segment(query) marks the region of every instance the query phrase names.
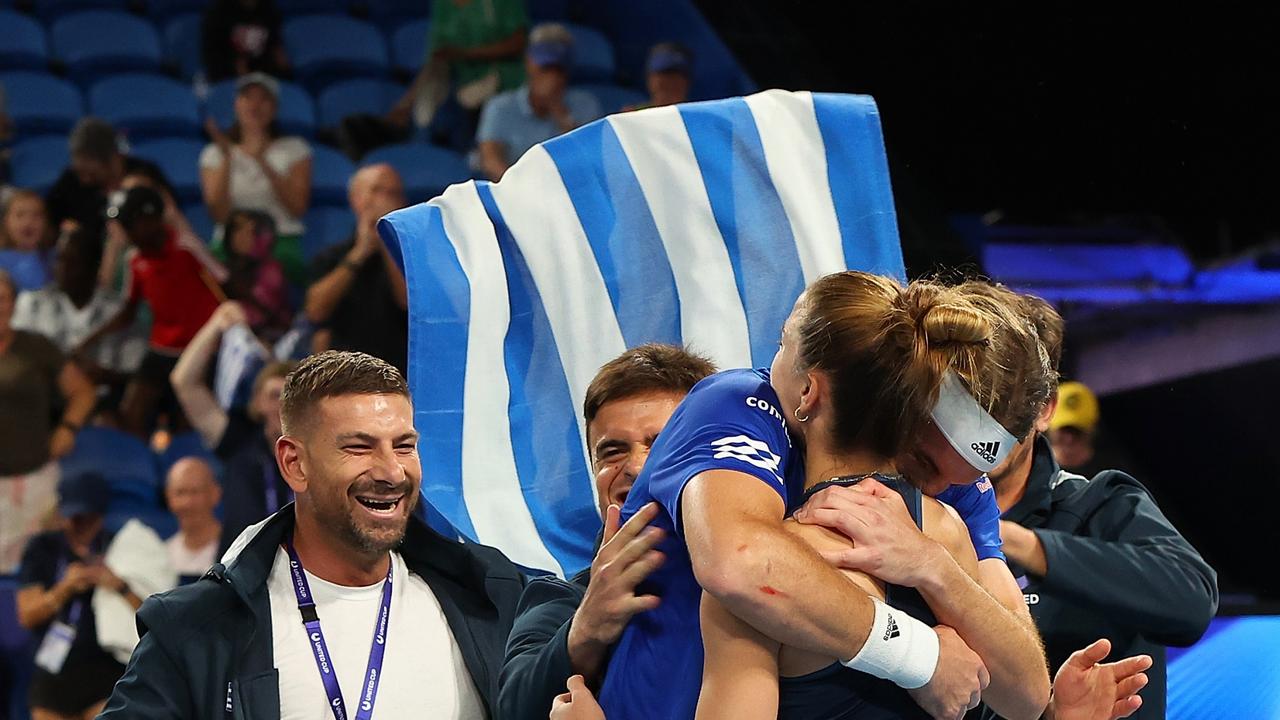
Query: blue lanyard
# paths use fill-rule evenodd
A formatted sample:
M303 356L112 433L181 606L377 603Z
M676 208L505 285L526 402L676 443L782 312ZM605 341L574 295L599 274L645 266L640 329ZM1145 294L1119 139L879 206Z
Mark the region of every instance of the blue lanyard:
M290 559L290 569L299 610L310 641L311 648L336 720L347 720L347 710L321 627L313 596L301 562L290 540L286 540L286 549ZM392 597L392 571L395 563L389 558L388 573L384 584L378 621L376 625L366 671L361 703L355 716L356 720L370 720L381 678Z

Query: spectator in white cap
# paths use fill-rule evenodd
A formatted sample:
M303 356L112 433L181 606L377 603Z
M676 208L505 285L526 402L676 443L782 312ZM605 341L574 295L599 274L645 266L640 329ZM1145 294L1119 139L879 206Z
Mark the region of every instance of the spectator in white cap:
M477 137L480 168L490 180L499 181L509 166L533 146L598 118L601 114L599 103L588 93L567 87L572 55L573 37L566 27L557 23L545 23L534 27L530 35L525 61L527 83L519 88L497 95L486 104L482 112Z

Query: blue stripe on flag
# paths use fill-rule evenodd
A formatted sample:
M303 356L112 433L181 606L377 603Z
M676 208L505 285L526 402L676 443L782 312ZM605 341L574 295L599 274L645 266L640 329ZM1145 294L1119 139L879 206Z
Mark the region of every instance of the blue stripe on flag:
M775 354L783 322L806 285L791 226L767 168L763 146L750 109L742 98L719 102L686 105L679 108L691 141L718 227L726 245L748 322L752 361L756 367L768 365Z
M470 310L470 284L443 227L442 213L438 207L423 205L411 210L400 211L378 223L380 232L388 246L397 248L404 261L411 308L408 352L410 385L414 402L415 428L420 432L419 452L423 468L422 493L465 537L477 538L460 485L462 456L464 396Z
M846 268L893 276L905 282L905 273L894 209L890 180L877 108L871 97L814 93L812 98L819 127L826 150L828 179L842 236Z
M631 347L647 342L681 343L679 304L674 277L659 234L643 192L618 139L609 122L596 122L543 145L557 167L601 272L626 346Z
M530 272L487 183L477 183L477 192L494 227L505 268L511 317L504 348L505 361L510 393L508 416L514 460L525 501L543 543L560 564L567 577L590 564L593 549L581 539L594 533L601 523L592 504L591 474L585 464L577 419L578 408L572 406L570 390L550 324Z

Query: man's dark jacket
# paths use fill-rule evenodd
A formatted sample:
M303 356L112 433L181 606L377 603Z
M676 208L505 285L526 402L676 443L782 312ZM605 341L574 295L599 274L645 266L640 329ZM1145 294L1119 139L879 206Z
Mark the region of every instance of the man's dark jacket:
M1103 471L1090 480L1061 470L1043 436L1036 440L1034 461L1025 494L1002 518L1032 529L1042 542L1047 562L1047 576L1037 579L1011 561L1011 570L1024 588L1024 597L1044 641L1051 671L1055 673L1072 653L1103 637L1112 642L1110 661L1138 654L1150 654L1154 660L1147 687L1140 693L1144 704L1133 718L1164 718L1166 683L1165 646L1187 646L1200 639L1216 611L1218 599L1216 573L1168 521L1144 486L1129 475L1115 470Z
M291 503L270 519L228 567L216 565L198 582L149 598L137 614L140 641L121 680L117 684L101 718L242 720L280 718L278 671L273 666L273 643L267 579L280 544L294 526L294 508ZM411 517L404 541L398 550L410 571L420 576L436 595L489 717L501 717L494 711L505 645L525 580L516 567L497 550L482 545L456 543L437 534L416 518ZM430 698L423 698L423 711L430 707Z
M590 567L567 581L551 576L532 579L521 596L516 620L507 645L505 663L502 669L498 705L498 717L502 720L546 720L554 696L564 692L568 677L573 674L568 652L567 640L573 617L583 600L590 576Z

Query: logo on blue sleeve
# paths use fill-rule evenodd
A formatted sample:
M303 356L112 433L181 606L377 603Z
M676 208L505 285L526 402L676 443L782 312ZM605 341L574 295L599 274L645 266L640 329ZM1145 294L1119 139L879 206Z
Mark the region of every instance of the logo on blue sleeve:
M779 474L779 468L782 458L773 452L766 443L748 437L743 434L719 439L710 443L715 452L713 458L717 459L728 458L740 460L756 467L767 470L782 484L783 480Z

